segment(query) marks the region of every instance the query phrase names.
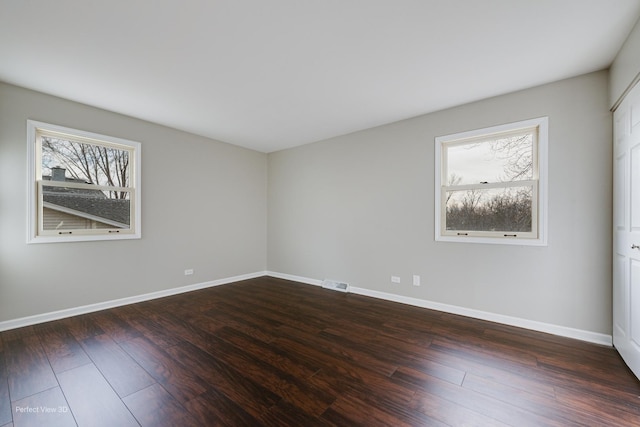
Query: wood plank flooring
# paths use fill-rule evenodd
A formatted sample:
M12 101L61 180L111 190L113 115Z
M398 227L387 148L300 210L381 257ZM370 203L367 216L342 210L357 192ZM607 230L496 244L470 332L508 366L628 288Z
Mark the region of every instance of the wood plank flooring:
M612 348L385 301L264 277L0 333L0 426L275 426L640 426L640 384Z

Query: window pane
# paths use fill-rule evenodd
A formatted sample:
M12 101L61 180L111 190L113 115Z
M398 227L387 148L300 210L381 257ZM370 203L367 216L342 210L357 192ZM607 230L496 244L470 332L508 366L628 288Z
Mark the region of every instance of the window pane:
M129 151L121 149L66 140L42 135L42 178L60 181L87 183L106 186L125 187L130 187L130 161Z
M43 226L45 230L95 229L99 228L122 229L127 231L130 227L130 192L119 192L95 190L90 188L77 188L42 185L43 217Z
M531 186L526 187L519 187L484 189L477 189L458 191L447 191L446 196L446 230L451 231L477 231L532 232L532 198L533 192Z
M531 131L523 134L464 144L454 144L447 147L447 180L444 185L457 185L516 181L533 179L533 136Z

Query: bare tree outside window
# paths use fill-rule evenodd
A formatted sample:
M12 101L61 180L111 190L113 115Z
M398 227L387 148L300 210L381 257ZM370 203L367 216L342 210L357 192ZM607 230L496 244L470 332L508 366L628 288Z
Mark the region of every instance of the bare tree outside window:
M130 183L129 168L130 156L127 150L60 139L47 136L42 136L42 164L43 174L51 174L51 169L57 167L64 168L70 177L88 184L113 187L128 187ZM129 192L123 191L104 191L106 197L114 199L125 199L129 197Z
M505 176L504 181L508 181L527 180L533 178L533 151L532 134L529 132L524 134L490 141L491 149L498 158L505 160L503 169Z
M532 192L530 187L517 187L508 189L494 190L476 190L452 191L447 193L447 230L453 230L495 231L514 232L530 232L532 228Z
M128 229L131 223L130 212L129 167L130 155L128 150L105 145L94 144L65 139L49 135L41 135L41 166L43 183L41 193L43 205L42 216L42 229L61 232L80 229Z
M445 198L446 208L446 229L454 231L458 230L513 232L532 232L532 210L533 188L528 182L534 178L533 136L531 130L524 133L464 144L455 144L448 148L448 180ZM523 186L514 186L517 182L522 182Z

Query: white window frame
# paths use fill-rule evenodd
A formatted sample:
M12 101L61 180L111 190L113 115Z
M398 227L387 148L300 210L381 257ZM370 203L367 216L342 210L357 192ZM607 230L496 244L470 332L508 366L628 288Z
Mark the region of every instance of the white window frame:
M518 245L547 246L547 187L548 165L548 116L453 134L435 137L435 241L474 243ZM476 141L482 141L529 129L536 129L537 138L534 137L534 162L537 166L532 180L496 183L462 185L453 187L447 186L447 170L446 147L458 144L467 144ZM446 231L446 194L448 190L506 188L513 186L532 186L533 190L532 211L532 233L523 233L476 231Z
M141 144L137 142L32 120L27 120L27 174L28 192L27 205L28 220L27 235L27 243L43 243L137 239L141 239ZM129 228L124 230L116 226L111 228L75 229L62 232L43 230L42 219L42 213L46 203L42 201L40 196L43 184L42 175L42 153L40 140L42 135L60 137L82 143L121 149L126 150L130 153L129 187L101 186L68 182L60 185L65 187L82 188L89 188L95 190L128 191L130 198L130 219ZM47 186L57 186L55 182L46 182Z

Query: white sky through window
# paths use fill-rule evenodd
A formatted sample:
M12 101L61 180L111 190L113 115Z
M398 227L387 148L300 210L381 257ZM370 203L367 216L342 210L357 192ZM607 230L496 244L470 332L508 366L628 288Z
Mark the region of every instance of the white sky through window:
M514 159L523 152L528 151L525 155L531 156L532 148L532 139L530 135L522 141L512 145L511 149L501 149L509 139L505 138L492 141L485 141L463 144L453 144L447 148L447 170L448 174L446 178L447 184L463 185L487 182L491 183L509 181L511 180L506 172L514 163ZM517 178L520 179L531 179L531 174ZM450 182L453 175L460 181Z

